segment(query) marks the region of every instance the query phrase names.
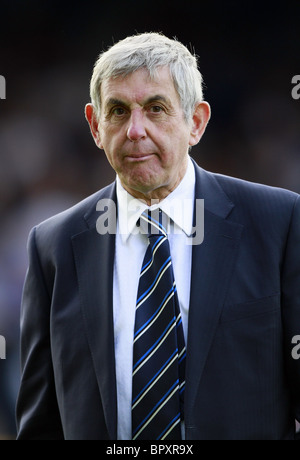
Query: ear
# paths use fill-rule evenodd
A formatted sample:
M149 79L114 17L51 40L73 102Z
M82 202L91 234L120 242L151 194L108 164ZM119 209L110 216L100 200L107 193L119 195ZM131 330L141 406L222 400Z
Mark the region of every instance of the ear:
M192 128L190 134L189 146L195 146L200 140L204 133L207 125L209 121L211 115L211 111L210 106L207 102L203 101L196 105L194 112L192 120Z
M91 133L97 146L101 149L103 149L102 143L101 142L101 138L99 128L99 123L97 115L94 107L91 103L87 103L85 107L85 115L86 119L88 122L90 127Z

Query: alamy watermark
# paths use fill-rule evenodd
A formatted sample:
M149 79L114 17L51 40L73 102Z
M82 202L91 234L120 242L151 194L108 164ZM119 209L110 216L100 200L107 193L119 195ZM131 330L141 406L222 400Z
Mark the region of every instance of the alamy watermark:
M0 335L0 358L1 360L6 359L6 341L4 336Z
M0 75L0 99L6 99L6 81L4 77L5 76Z
M122 221L122 227L118 226L117 221L117 206L114 200L108 199L102 199L98 201L96 208L101 214L97 220L96 225L97 232L101 235L110 234L136 234L147 234L147 229L141 225L136 225L137 215L141 215L145 208L145 202L137 199L127 199L126 193L122 202L127 203L127 213L125 213L126 219ZM190 216L194 215L194 223L189 232L189 236L187 239L187 245L200 245L204 239L204 199L199 199L193 200L185 199L181 200L177 199L173 199L163 205L165 211L163 224L168 233L179 234L183 231L173 222L179 222L184 223L190 221ZM152 212L157 211L159 205L157 200L152 200L150 208ZM167 216L173 216L172 219Z
M294 85L291 92L292 98L296 100L300 99L300 75L296 75L294 76L293 77L291 83Z
M292 339L291 343L296 345L292 348L291 354L293 359L297 360L300 359L300 335L295 335Z

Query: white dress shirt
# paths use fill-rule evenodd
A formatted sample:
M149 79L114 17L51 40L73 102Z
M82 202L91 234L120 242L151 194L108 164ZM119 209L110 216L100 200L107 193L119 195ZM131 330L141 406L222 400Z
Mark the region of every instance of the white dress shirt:
M148 243L147 235L143 234L136 225L143 211L148 208L146 203L132 197L123 187L117 176L117 194L118 212L114 269L113 294L114 331L116 370L118 417L118 440L131 440L131 416L132 382L133 339L134 332L135 308L140 272ZM187 344L188 313L189 309L192 253L192 246L186 242L193 232L193 216L195 192L195 171L190 157L186 174L175 190L165 199L158 204L154 205L149 209L160 208L167 216L170 224L168 229L171 254L181 313L185 338Z

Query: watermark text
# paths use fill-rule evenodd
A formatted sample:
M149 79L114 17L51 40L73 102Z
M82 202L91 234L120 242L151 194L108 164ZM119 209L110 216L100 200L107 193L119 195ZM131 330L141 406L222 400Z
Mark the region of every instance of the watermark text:
M144 454L151 455L159 456L164 455L193 455L194 453L193 449L194 445L189 445L184 443L178 444L162 444L158 443L156 444L152 443L148 445L132 446L114 444L106 448L106 455L131 455L134 459L140 456L144 456Z
M176 222L184 223L190 222L192 215L194 221L188 232L187 245L201 245L204 239L204 199L188 200L173 199L169 203L164 205L164 219L163 224L168 234L182 234L182 228ZM141 216L146 207L142 201L137 199L133 199L126 201L123 200L127 207L127 211L124 215L120 225L118 225L117 208L115 201L108 199L100 199L97 204L96 209L100 214L97 220L96 225L97 232L101 235L110 234L114 235L119 234L147 234L147 229L142 225L137 224L137 215ZM154 213L159 205L151 202L150 210ZM155 209L151 209L153 206Z
M6 81L4 77L5 76L0 75L0 99L6 99Z
M291 81L294 86L293 86L291 94L293 99L296 100L300 99L300 75L295 75L294 77L293 75L292 81Z
M292 348L291 354L293 359L297 360L300 359L300 335L295 335L292 339L291 343L296 345Z
M6 343L5 336L4 338L1 334L0 336L0 358L1 360L6 359Z

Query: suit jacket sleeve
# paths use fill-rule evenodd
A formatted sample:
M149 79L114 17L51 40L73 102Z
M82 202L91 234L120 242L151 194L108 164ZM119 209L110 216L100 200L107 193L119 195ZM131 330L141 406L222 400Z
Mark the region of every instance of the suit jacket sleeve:
M293 403L295 418L300 422L300 353L296 354L291 352L295 346L292 342L293 337L300 336L300 197L298 197L295 203L293 214L291 221L283 264L282 279L282 316L284 335L283 337L285 345L284 349L286 354L287 372Z
M50 309L51 301L43 275L36 243L36 229L33 229L30 234L28 243L29 261L29 266L24 286L21 313L21 362L22 378L18 398L16 411L18 434L18 439L62 439L63 435L59 412L56 398L50 346Z

